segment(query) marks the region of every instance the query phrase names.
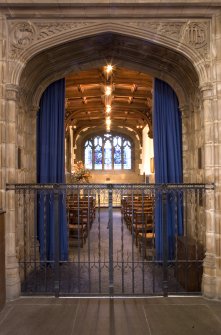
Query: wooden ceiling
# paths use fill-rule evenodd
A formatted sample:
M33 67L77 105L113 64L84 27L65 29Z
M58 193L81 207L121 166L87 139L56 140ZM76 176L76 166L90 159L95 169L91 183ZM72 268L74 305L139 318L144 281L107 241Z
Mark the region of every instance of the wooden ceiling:
M111 105L111 110L110 114L111 122L111 130L117 130L118 127L128 127L134 130L138 135L142 137L142 129L148 124L150 129L149 136L152 137L152 88L153 78L146 74L120 67L114 66L111 77L107 77L105 73L105 67L101 67L70 74L66 77L66 126L72 126L77 134L83 129L92 127L99 131L106 129L105 119L107 115L105 112L105 106L108 100ZM104 91L105 85L110 85L112 88L111 96L107 97Z

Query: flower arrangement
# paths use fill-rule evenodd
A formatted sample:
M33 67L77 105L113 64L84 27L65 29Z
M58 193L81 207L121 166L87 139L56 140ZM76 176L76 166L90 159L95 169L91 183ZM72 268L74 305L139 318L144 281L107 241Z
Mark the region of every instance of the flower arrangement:
M89 181L91 177L90 171L87 168L86 170L82 161L78 161L74 166L74 172L72 174L71 182L74 183L89 183Z

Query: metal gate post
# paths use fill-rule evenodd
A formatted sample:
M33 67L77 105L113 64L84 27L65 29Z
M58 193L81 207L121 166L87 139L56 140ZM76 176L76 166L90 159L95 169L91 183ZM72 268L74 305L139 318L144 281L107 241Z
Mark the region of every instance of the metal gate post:
M58 185L55 185L54 194L54 240L54 264L55 268L54 269L55 273L53 274L55 275L54 280L54 289L55 297L59 297L59 289L60 291L59 284L59 262L60 246L59 222L59 192L57 186Z
M108 222L109 234L109 293L111 297L114 293L114 277L113 258L113 185L111 184L109 185L108 186L108 204L109 218Z
M162 224L163 244L163 289L163 296L166 297L168 296L168 244L167 221L167 191L166 193L163 187L162 192Z

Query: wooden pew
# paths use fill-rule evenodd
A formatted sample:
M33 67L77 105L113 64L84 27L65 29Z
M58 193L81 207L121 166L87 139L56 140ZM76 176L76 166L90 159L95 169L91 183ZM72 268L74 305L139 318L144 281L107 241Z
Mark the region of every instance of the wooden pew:
M67 210L69 229L69 236L72 238L78 239L82 247L85 242L94 219L96 210L95 203L95 199L92 197L88 197L86 196L80 197L76 195L67 195Z

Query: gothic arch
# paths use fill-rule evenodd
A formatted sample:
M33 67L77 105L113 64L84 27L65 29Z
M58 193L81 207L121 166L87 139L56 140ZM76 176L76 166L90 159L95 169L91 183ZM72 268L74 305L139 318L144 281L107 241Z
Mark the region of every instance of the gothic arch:
M163 64L159 64L159 58L157 67L153 65L148 66L148 56L142 55L142 62L137 63L137 67L152 71L153 75L158 77L168 82L175 90L179 98L181 105L186 105L186 100L192 88L207 83L209 79L209 74L208 69L205 65L208 46L209 32L209 24L206 20L197 22L186 21L168 22L170 21L158 22L151 21L139 22L131 22L125 21L118 23L110 21L101 23L92 21L86 21L82 22L71 22L57 23L53 22L50 24L35 22L18 22L11 25L11 34L10 57L14 64L11 71L11 83L24 87L24 94L28 95L32 92L32 100L34 105L37 105L41 95L45 88L53 81L65 75L67 70L79 70L83 64L91 66L93 62L99 62L99 57L95 60L86 58L82 56L82 60L77 64L66 57L75 47L80 41L92 41L98 36L110 35L122 37L120 45L115 47L119 50L119 54L114 57L120 61L127 62L130 66L135 63L133 55L129 57L122 57L121 51L129 41L129 48L133 47L134 41L138 42L143 45L143 53L148 53L151 47L156 51L164 50L163 59ZM176 68L177 61L183 63L178 67L184 69L186 82L185 84L175 76L171 74L173 68ZM203 38L199 41L192 40L190 36L191 29L197 29ZM54 52L60 53L60 60L63 64L58 64L54 58ZM38 69L39 65L44 76L40 78ZM50 73L47 72L45 68L40 65L45 62ZM189 83L188 76L194 78L195 83ZM17 32L19 32L20 39L16 40ZM27 77L31 82L31 87L29 82L26 86ZM25 30L30 34L23 36ZM171 55L173 55L170 63L168 60ZM34 74L36 68L39 75ZM100 55L101 60L104 55ZM191 71L186 71L186 68Z
M96 48L102 40L115 42L113 55L118 62L142 71L148 72L170 84L176 92L181 106L188 112L190 101L190 96L195 94L200 88L205 87L205 91L210 82L209 63L207 59L209 44L209 22L205 20L197 23L190 20L159 22L150 21L117 23L113 22L90 22L85 20L85 22L74 22L70 23L54 22L46 23L36 22L11 22L8 61L9 65L8 84L6 88L7 99L10 100L10 107L14 113L18 110L15 94L19 87L19 94L24 106L24 112L35 106L36 111L42 93L50 83L62 77L70 71L77 71L97 65L102 64L105 59L111 56L112 45L102 52ZM33 131L35 124L35 114L28 121L27 113L23 119L27 118L29 133L22 133L18 138L22 139L22 147L27 161L32 164L26 164L23 175L18 177L19 181L34 181L34 170L35 154L31 145L36 144ZM188 32L195 26L205 32L205 36L201 39L201 43L189 39ZM188 152L188 144L184 143L186 149L185 158L187 162L193 161L191 168L193 172L188 173L188 179L194 177L195 169L194 152ZM187 134L185 136L189 141L190 135L197 137L197 133L191 135L191 129L186 121ZM23 123L20 131L25 131ZM88 45L85 50L81 45ZM31 148L26 148L27 142ZM140 56L138 60L136 50ZM96 51L94 57L92 51ZM13 256L16 250L12 250ZM14 142L9 145L15 146Z

